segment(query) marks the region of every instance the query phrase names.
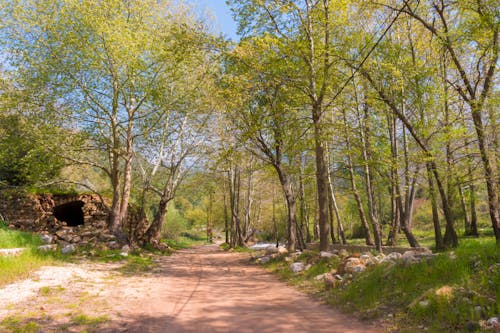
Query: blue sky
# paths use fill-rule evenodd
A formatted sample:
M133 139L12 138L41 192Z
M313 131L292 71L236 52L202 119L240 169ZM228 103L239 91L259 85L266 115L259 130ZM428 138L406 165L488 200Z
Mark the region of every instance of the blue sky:
M188 0L193 4L201 11L207 10L215 16L215 20L214 24L216 28L227 36L235 41L239 39L236 34L237 26L231 16L231 13L228 6L226 5L225 0Z

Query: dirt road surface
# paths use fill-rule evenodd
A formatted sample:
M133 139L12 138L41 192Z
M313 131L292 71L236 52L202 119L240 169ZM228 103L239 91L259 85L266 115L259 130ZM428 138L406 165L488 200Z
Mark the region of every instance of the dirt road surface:
M203 246L180 251L169 257L160 257L153 272L139 275L122 275L115 270L120 264L100 264L92 263L43 268L33 279L19 282L0 289L0 320L4 324L0 330L9 332L9 327L32 324L43 332L80 332L84 330L99 332L163 332L167 333L190 332L204 333L221 332L249 333L308 332L337 332L341 333L358 332L369 333L383 330L350 317L316 301L278 280L271 274L256 266L250 264L247 257L241 254L223 252L216 246Z

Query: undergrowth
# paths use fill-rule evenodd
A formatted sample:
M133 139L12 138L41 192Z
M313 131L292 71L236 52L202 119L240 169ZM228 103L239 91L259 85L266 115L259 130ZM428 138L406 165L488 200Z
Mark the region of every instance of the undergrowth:
M492 237L483 239L462 239L459 247L452 252L441 253L430 260L412 264L384 264L370 267L364 272L359 274L349 283L342 283L328 290L323 283L319 283L313 278L336 267L338 263L331 259L321 258L313 252L306 252L292 261L299 261L312 266L307 270L295 275L289 268L290 263L280 258L271 260L266 266L278 274L280 278L311 293L320 294L330 303L350 312L356 312L367 318L383 318L389 328L402 332L410 332L421 331L424 327L429 332L468 332L481 330L488 318L499 316L500 286L500 248Z

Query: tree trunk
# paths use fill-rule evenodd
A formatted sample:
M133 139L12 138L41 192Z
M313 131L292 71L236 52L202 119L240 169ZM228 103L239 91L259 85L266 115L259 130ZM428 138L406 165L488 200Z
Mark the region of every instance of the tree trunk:
M302 227L305 229L305 242L310 244L312 240L311 237L310 225L306 199L304 183L303 178L303 174L302 159L301 161L299 179L299 184L300 198L299 196L300 204L300 209L301 215L300 213Z
M287 229L287 242L288 240L287 248L290 252L294 252L296 248L297 236L296 204L296 199L295 194L293 189L293 185L289 175L282 169L280 164L275 164L274 166L278 175L286 201L287 207L287 218L288 222Z
M471 227L470 232L471 230L471 236L479 236L477 224L476 200L476 198L475 185L471 182L470 189L470 199L471 219Z
M229 245L230 244L229 237L229 230L228 211L226 187L226 179L223 179L223 191L224 211L224 216L225 236L225 243Z
M429 194L431 202L432 210L433 222L435 238L435 242L436 250L444 250L444 244L439 220L438 207L436 198L436 194L434 184L432 171L431 167L429 163L426 164L427 170L427 175L429 186Z
M319 247L320 251L324 251L328 250L329 239L329 219L328 196L328 172L325 153L325 145L323 139L321 124L321 111L318 106L313 108L315 147L316 169L316 178L318 197L319 221L318 219L319 229L319 233L320 243Z
M360 133L361 137L362 148L365 173L365 183L368 201L368 209L374 235L375 245L378 251L382 251L382 238L380 226L378 216L378 212L374 197L374 191L372 179L372 174L370 165L371 159L372 161L371 155L370 128L370 121L369 116L368 109L369 108L365 107L364 112L364 124Z

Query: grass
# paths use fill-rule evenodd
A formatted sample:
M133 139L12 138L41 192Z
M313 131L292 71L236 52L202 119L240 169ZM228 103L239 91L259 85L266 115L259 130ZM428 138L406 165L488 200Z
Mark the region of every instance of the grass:
M42 266L54 264L68 259L68 255L63 255L57 252L40 252L37 248L41 243L39 236L31 233L15 230L11 230L6 226L4 222L0 221L0 248L18 248L23 247L27 249L18 256L6 257L0 256L0 286L10 283L16 280L29 277L30 273L36 270Z
M36 322L32 321L25 322L24 318L16 317L8 317L1 321L0 325L4 326L9 332L16 333L33 333L41 331L41 327Z
M186 249L194 246L206 244L207 242L206 237L202 237L202 236L190 233L183 233L174 239L167 239L161 240L166 244L173 250Z
M42 241L38 235L32 233L9 229L4 222L0 221L0 248L18 248L29 247L33 248L42 245Z
M480 324L489 318L500 315L500 248L492 237L477 239L461 239L460 246L452 252L442 253L430 260L410 265L399 263L395 265L385 264L370 267L364 272L356 276L351 282L341 283L337 287L327 290L324 284L316 282L313 278L338 266L338 259L325 259L312 252L306 252L294 260L313 265L310 269L298 274L292 273L289 268L290 263L278 258L270 261L266 266L277 273L280 278L313 294L320 293L328 302L349 312L356 312L367 318L385 318L390 313L392 319L387 323L404 332L420 331L423 326L430 332L465 332L475 328L479 329Z
M83 314L79 314L74 316L71 318L71 323L75 325L92 326L96 326L102 323L104 323L110 321L109 317L105 315L103 316L98 316L96 317L90 316Z

